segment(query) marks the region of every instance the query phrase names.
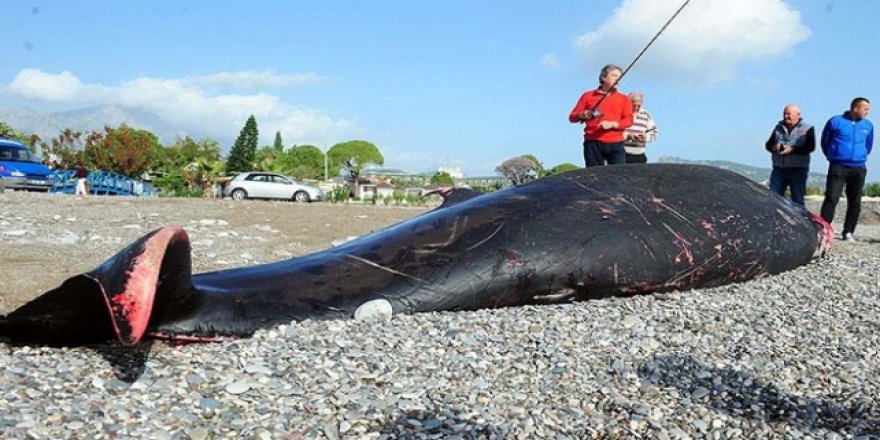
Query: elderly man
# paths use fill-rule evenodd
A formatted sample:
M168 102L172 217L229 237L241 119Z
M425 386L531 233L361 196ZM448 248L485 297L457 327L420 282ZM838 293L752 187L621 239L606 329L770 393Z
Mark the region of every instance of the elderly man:
M633 111L633 124L624 131L624 146L626 161L627 164L642 164L647 163L646 150L646 143L655 141L657 136L657 127L651 113L643 107L644 97L642 93L634 91L629 94L629 98L631 102Z
M633 117L631 104L627 96L617 92L616 85L622 74L622 68L609 64L602 68L599 78L599 87L582 94L569 115L569 121L573 123L585 123L583 150L586 167L610 164L625 164L625 156L623 138L624 130L632 125Z
M867 119L870 109L870 101L859 96L851 101L850 110L841 115L835 116L828 120L822 131L821 148L829 163L824 200L821 209L821 215L828 223L832 222L839 199L845 187L847 202L847 209L843 227L842 236L844 241L855 241L854 233L861 210L861 197L866 175L866 161L872 149L874 132L872 123Z
M809 171L810 155L815 149L815 135L813 126L803 121L799 107L793 103L784 107L782 119L777 123L765 144L765 149L771 153L773 166L770 178L770 190L782 196L785 196L786 189L790 190L792 202L803 205Z

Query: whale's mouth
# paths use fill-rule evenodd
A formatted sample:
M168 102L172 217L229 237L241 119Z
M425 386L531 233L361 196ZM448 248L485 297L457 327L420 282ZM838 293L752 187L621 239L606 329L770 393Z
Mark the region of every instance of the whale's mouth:
M834 230L831 224L826 221L819 215L814 212L809 211L811 219L817 227L818 246L814 257L822 257L831 249L834 239Z

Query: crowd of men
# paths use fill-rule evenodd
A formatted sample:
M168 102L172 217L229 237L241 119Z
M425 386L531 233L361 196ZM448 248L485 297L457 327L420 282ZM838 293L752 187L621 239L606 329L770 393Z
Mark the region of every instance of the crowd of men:
M658 128L651 113L643 107L644 94L632 91L628 96L618 92L617 86L623 72L620 67L610 64L603 67L600 73L598 87L583 93L569 115L569 122L584 124L583 154L586 167L608 165L647 163L646 145L657 138ZM823 127L820 140L821 149L829 163L824 199L820 214L825 221L831 223L841 196L845 192L847 199L847 208L841 237L845 241L855 241L854 234L861 208L861 199L867 171L866 162L873 146L873 124L867 119L870 109L870 102L867 98L857 97L851 101L849 110L830 118ZM770 190L782 196L789 192L792 202L804 205L811 153L815 150L816 140L814 127L803 120L800 109L795 103L784 106L782 118L773 129L765 145L766 150L771 153L773 166L769 184Z

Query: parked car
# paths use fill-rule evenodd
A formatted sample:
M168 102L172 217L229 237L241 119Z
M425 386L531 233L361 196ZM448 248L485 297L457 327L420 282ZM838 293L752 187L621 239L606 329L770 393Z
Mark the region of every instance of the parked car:
M227 183L224 189L224 196L228 196L236 200L242 200L250 198L292 200L302 203L324 200L325 193L319 188L299 182L287 176L275 173L265 172L245 172L236 176Z
M43 191L48 191L53 186L52 172L49 167L43 164L21 143L12 139L0 137L0 193L6 189L19 189Z

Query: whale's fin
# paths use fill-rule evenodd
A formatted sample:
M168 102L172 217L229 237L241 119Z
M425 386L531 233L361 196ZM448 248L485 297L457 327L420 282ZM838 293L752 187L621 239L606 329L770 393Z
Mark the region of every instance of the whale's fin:
M435 194L442 196L444 201L437 209L447 208L474 198L484 195L484 193L467 188L443 188L425 194L424 197Z

